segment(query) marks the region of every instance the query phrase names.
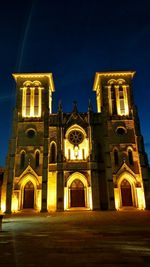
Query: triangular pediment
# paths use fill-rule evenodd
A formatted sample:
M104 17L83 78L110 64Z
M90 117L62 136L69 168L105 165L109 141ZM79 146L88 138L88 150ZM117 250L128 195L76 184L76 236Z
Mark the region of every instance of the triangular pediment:
M80 125L85 124L85 121L84 120L79 113L76 113L72 112L69 117L67 121L66 122L67 125L78 124L82 124Z
M29 164L27 167L22 173L19 177L16 177L18 181L18 185L22 185L28 182L29 181L30 181L35 185L39 186L40 185L39 176L37 174Z
M74 124L78 124L82 126L85 126L85 123L87 123L85 119L85 117L86 117L84 113L79 113L77 108L77 104L75 100L74 102L74 106L72 112L69 114L68 115L66 118L65 125L66 123L67 128L72 125Z
M119 176L124 172L128 172L129 173L134 177L135 177L135 174L128 165L124 162L118 170L117 169L116 175Z
M29 164L27 167L22 173L19 177L20 179L28 174L30 174L36 177L37 179L38 177L38 175L37 174Z

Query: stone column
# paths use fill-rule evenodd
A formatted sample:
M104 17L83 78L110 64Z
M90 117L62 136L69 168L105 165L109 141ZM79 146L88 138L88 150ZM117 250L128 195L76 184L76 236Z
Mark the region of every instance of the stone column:
M106 185L107 195L106 193L108 204L108 210L114 210L115 208L114 189L113 177L112 170L112 165L110 153L109 148L109 144L108 139L109 138L105 137L105 173Z
M11 213L12 198L13 192L13 185L15 174L15 156L16 152L17 132L18 115L17 108L14 109L13 118L12 136L12 137L9 144L9 148L8 159L6 163L6 173L4 176L4 181L5 183L7 179L7 183L6 200L6 213Z
M43 149L43 163L42 180L42 199L41 212L47 212L47 191L48 175L48 151L49 129L49 114L48 110L47 111L44 115L44 132Z
M91 173L91 182L92 194L93 210L100 210L100 192L99 183L98 178L99 180L98 173L98 172L94 170L92 170Z
M64 211L64 176L63 171L58 171L57 174L57 211Z
M12 199L13 189L13 185L14 173L14 169L10 169L8 173L7 182L7 186L6 201L6 209L5 213L6 213L10 214L11 212ZM13 158L12 161L14 161Z
M46 156L43 156L43 166L42 181L42 199L41 212L47 212L47 185L48 171L47 164L48 166L47 162L48 160L48 156L44 155Z
M64 211L64 180L63 163L63 130L62 123L63 119L62 108L59 104L58 116L58 120L57 137L57 211Z
M112 174L112 169L110 168L106 168L107 185L107 189L108 205L108 210L115 210L115 203L114 188L114 184Z

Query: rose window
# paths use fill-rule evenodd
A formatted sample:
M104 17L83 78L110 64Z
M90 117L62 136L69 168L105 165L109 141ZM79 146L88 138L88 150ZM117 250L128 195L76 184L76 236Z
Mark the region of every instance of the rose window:
M83 139L84 138L82 133L80 131L76 130L72 131L71 131L68 138L71 144L72 143L73 145L77 145L81 143L82 143Z

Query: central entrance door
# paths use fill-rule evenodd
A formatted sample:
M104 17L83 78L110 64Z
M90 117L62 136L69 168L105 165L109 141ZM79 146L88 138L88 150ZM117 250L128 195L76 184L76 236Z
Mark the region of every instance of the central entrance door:
M72 183L70 189L71 203L71 207L85 207L85 199L84 186L82 182L78 179L75 179Z
M25 185L24 190L24 197L23 208L34 208L34 186L32 182L30 181Z
M121 190L122 202L122 206L133 206L132 196L131 187L130 183L125 179L124 179L121 184Z

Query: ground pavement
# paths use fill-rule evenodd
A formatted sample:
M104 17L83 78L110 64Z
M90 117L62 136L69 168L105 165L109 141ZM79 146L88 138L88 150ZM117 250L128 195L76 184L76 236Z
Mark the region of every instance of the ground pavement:
M16 214L9 217L7 216L3 219L2 232L0 232L0 267L8 266L15 267L31 267L48 266L73 267L77 266L88 267L94 266L113 267L121 266L134 267L142 266L150 267L150 211L125 210L123 211L109 211L105 212L99 211L75 211L48 213L41 214L30 211Z

